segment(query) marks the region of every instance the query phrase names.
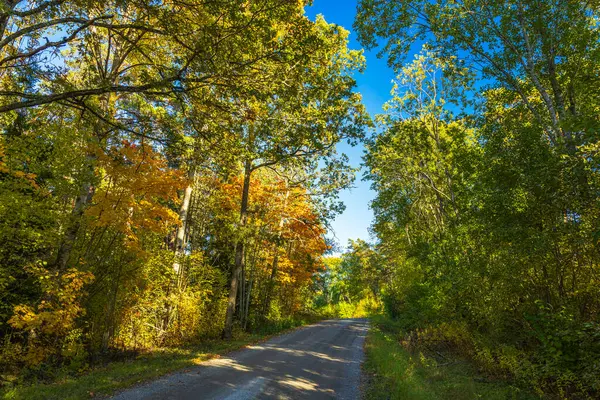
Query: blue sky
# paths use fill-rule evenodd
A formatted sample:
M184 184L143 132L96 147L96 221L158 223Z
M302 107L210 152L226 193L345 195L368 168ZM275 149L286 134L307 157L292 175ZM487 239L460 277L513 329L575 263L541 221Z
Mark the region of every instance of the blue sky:
M333 232L329 232L329 236L335 236L341 246L345 247L349 239L369 239L368 229L372 221L373 215L369 207L370 202L376 194L370 190L370 182L362 181L362 170L357 177L354 189L344 191L341 195L341 200L346 204L346 211L332 222ZM363 101L368 111L373 117L382 111L382 105L390 98L391 80L395 77L392 69L388 67L386 61L376 57L376 51L371 52L365 51L367 67L364 73L356 75L358 90L363 95ZM306 13L310 19L314 19L318 14L322 14L328 22L338 24L350 31L350 48L355 49L363 48L357 41L357 36L352 27L356 11L356 0L314 0L312 6L306 8ZM353 148L345 144L339 146L339 150L347 154L353 166L361 165L364 148L361 144Z

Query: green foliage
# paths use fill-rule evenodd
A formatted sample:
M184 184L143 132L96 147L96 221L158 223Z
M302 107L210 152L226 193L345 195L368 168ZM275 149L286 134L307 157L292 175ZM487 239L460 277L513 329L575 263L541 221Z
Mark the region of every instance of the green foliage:
M401 320L401 325L415 337L415 347L431 342L445 343L489 373L509 377L544 394L560 398L597 398L600 381L595 360L600 354L594 343L600 313L596 227L600 217L596 161L598 97L590 96L589 87L594 80L586 71L600 64L596 6L570 0L558 3L529 1L513 3L494 1L446 2L385 2L362 0L355 25L364 44L371 48L382 42L383 52L399 74L383 116L378 117L381 129L369 142L365 160L377 195L373 203L375 218L373 229L379 239L376 248L391 270L381 293L388 314ZM407 63L404 57L417 38L426 42L423 52Z
M210 359L268 338L265 334L254 334L242 333L231 341L213 340L206 340L201 343L183 347L156 348L151 352L142 352L125 361L116 361L104 366L98 366L81 375L73 375L62 371L56 382L47 384L42 382L17 386L0 390L0 396L4 399L51 400L79 399L104 396L109 396L119 390L181 369L188 368ZM279 333L282 331L273 330L272 333Z
M380 289L385 278L385 271L382 261L371 245L359 239L359 240L349 242L348 252L344 253L341 257L329 257L325 259L325 270L314 277L312 306L316 309L319 314L327 318L364 318L381 310L382 306L380 299Z
M365 67L362 51L348 49L349 32L319 16L314 22L304 16L304 2L263 0L243 3L219 0L215 2L104 2L92 1L8 2L0 7L0 222L0 386L32 380L49 381L83 373L108 360L126 358L129 354L215 340L234 325L239 336L249 331L274 332L306 322L313 275L322 269L322 258L328 247L324 237L327 220L344 210L337 193L352 184L356 171L337 150L338 142L358 143L370 121L352 75ZM153 375L142 367L142 376Z
M314 301L317 306L329 304L336 304L341 302L354 303L369 297L374 298L378 297L385 275L384 265L370 244L359 239L355 241L350 240L348 251L340 257L329 257L325 259L325 269L320 275L315 277L314 283L316 294Z
M429 352L423 349L412 349L403 342L404 330L400 328L396 322L386 317L378 316L371 319L372 327L367 337L365 369L367 382L364 395L368 399L388 398L393 399L527 399L534 399L538 397L510 384L504 380L492 379L487 377L463 359L449 353Z
M442 293L429 283L425 282L417 283L414 282L402 292L396 291L388 291L383 294L382 298L386 313L393 318L402 319L402 324L408 329L414 329L426 326L432 322L442 320L447 310L444 306L446 302Z
M325 318L366 318L381 311L381 302L371 297L366 297L355 303L351 303L342 301L334 304L328 304L316 309L317 314Z

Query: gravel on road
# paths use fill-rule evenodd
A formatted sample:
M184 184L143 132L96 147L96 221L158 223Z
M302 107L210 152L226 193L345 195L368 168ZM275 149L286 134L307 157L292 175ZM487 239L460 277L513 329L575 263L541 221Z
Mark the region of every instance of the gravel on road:
M368 328L368 321L364 319L340 319L323 321L230 354L217 359L210 360L190 369L165 376L157 380L123 391L112 398L116 400L171 400L212 399L235 400L260 399L360 399L360 366L363 360L363 344Z

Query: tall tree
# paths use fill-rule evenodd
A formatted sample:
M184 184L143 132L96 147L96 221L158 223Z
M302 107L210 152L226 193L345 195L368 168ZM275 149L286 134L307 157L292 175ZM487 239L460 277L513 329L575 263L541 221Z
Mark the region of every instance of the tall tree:
M409 90L400 103L392 101L392 113L383 118L383 132L372 140L366 160L378 194L374 204L376 218L374 228L380 240L378 247L393 266L393 276L385 292L387 308L413 328L453 323L495 345L506 345L528 363L526 367L502 367L516 376L539 376L529 382L540 390L586 397L595 391L596 379L584 372L591 365L587 354L598 354L591 344L598 313L598 303L592 300L599 261L593 249L598 218L596 150L598 120L593 111L599 100L589 94L597 79L593 71L599 63L598 52L597 4L587 2L493 1L388 2L365 0L360 2L356 25L363 43L372 48L382 39L389 62L404 73L418 62L401 69L405 55L417 39L425 41L442 66L450 62L461 68L445 70L461 90L463 77L473 76L478 93L474 103L463 109L468 116L457 118L449 112L457 110L456 104L439 102L450 94L434 90L437 85L425 85L426 92L413 96ZM413 86L431 78L420 68L409 80ZM477 345L501 359L500 353L478 341ZM406 112L406 103L418 105ZM568 338L571 333L579 338L576 342ZM565 376L579 376L566 383Z
M335 146L342 140L353 142L361 137L363 127L368 121L363 107L360 103L360 96L353 92L355 82L351 76L353 72L362 68L363 59L361 53L347 49L348 32L339 26L327 24L321 16L314 24L310 23L303 37L294 37L294 41L300 45L294 58L299 61L288 72L281 85L281 91L268 96L261 102L247 103L247 114L240 139L244 172L244 178L239 225L242 234L247 220L249 187L252 173L263 168L271 168L293 162L312 162L316 159L335 159ZM238 280L244 264L244 240L242 235L236 243L235 264L232 274L226 320L223 337L231 338L238 287Z

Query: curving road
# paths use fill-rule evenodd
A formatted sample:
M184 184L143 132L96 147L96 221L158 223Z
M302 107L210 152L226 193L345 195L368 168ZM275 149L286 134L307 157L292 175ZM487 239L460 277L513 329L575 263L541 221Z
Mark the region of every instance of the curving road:
M363 357L363 344L368 328L368 322L364 319L345 319L324 321L275 338L258 345L251 346L218 359L214 359L186 371L168 375L150 383L123 392L112 398L120 400L157 399L185 400L190 399L215 399L234 400L257 399L360 399L360 367Z

